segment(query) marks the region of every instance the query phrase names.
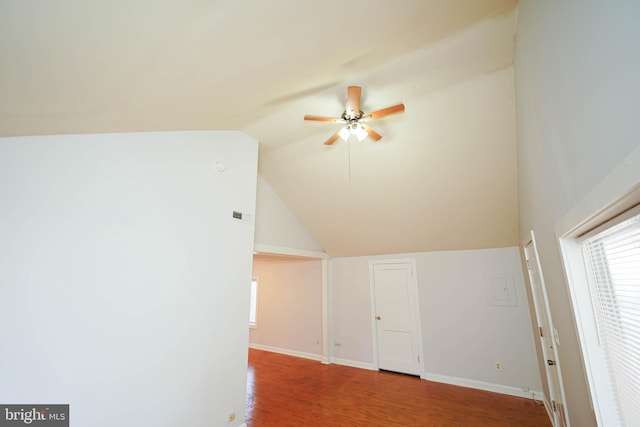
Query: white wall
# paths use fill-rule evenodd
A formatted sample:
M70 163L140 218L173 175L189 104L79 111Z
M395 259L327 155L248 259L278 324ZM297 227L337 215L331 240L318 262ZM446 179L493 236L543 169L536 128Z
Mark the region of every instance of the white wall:
M177 426L241 425L245 407L247 322L253 238L257 157L257 142L238 132L175 132L163 133L46 136L0 139L0 369L0 401L7 403L70 403L72 426ZM250 215L246 223L231 219L233 209ZM233 411L238 415L235 422L226 424L226 416ZM224 173L214 170L218 160L227 164Z
M351 257L347 258L334 258L329 261L330 323L329 327L330 333L329 351L331 360L339 359L340 363L347 363L356 365L370 366L373 362L372 329L370 295L369 268L369 257Z
M255 242L259 245L280 248L285 248L323 252L322 248L309 233L306 229L282 201L263 177L258 174L257 193L257 206L255 232Z
M535 391L541 390L540 378L536 364L533 338L518 248L510 248L422 253L366 257L340 258L330 260L330 271L332 300L332 358L341 363L364 366L371 365L373 358L369 271L369 261L377 259L415 258L420 299L426 378L519 395L524 385ZM488 304L486 282L493 278L503 278L511 282L516 295L516 306L492 306ZM497 361L502 362L503 370L499 372L494 368Z
M516 92L519 187L520 239L525 241L531 229L535 231L542 269L545 276L553 319L560 336L559 356L570 419L572 426L588 427L597 425L590 404L573 317L554 230L560 219L585 196L639 144L640 138L640 54L640 1L605 2L593 0L521 0L519 4L514 71Z
M322 350L320 341L322 337L322 276L320 260L300 261L282 261L254 262L253 269L253 276L259 278L258 315L258 328L250 330L249 343L254 347L321 360Z

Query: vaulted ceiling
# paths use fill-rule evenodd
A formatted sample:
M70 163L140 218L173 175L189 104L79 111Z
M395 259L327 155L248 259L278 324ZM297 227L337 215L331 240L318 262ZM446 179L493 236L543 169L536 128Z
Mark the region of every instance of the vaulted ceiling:
M350 1L230 0L119 0L96 2L76 0L8 0L0 2L0 136L203 129L240 129L261 142L259 172L330 256L340 256L508 246L517 244L517 213L514 100L512 71L516 0L354 0ZM336 124L303 122L304 114L339 116L343 111L347 85L363 86L363 111L371 111L404 101L406 112L370 123L384 137L380 142L349 140L326 146L321 143L338 129Z

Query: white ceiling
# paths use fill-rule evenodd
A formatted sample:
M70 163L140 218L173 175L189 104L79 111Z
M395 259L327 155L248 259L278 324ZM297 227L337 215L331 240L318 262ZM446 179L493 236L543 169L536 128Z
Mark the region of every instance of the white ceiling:
M21 135L200 129L240 129L260 141L260 172L330 256L494 247L517 244L517 204L512 66L516 0L359 0L353 1L229 0L115 0L102 2L81 0L5 0L0 3L0 136ZM303 122L304 114L336 116L342 113L347 85L363 85L363 111L371 111L404 101L407 112L370 123L384 138L379 142L340 141L330 148L321 143L338 129L335 124Z

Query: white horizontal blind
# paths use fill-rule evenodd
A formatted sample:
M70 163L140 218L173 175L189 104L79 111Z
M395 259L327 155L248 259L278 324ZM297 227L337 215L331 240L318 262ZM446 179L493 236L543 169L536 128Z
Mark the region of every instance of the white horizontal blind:
M623 422L628 426L640 426L640 245L640 215L636 215L585 240L583 248L591 282L591 290L601 344L609 360L611 373Z

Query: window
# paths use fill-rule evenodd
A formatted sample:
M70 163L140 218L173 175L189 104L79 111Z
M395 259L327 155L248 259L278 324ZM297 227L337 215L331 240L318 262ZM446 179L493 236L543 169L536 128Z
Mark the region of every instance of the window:
M249 324L250 328L257 329L257 322L258 300L258 282L257 278L251 279L250 292L250 305Z
M582 246L596 326L596 333L610 377L619 419L624 426L640 426L640 403L637 398L640 394L640 213L635 210L599 227L579 240Z
M585 369L590 391L592 407L599 425L608 426L625 426L640 425L640 407L636 397L640 392L640 204L640 185L632 191L625 194L615 202L600 205L589 198L556 227L559 238Z
M640 371L640 263L638 225L640 210L640 146L621 162L556 224L555 231L559 241L574 319L590 395L590 401L599 426L638 425L638 390Z

